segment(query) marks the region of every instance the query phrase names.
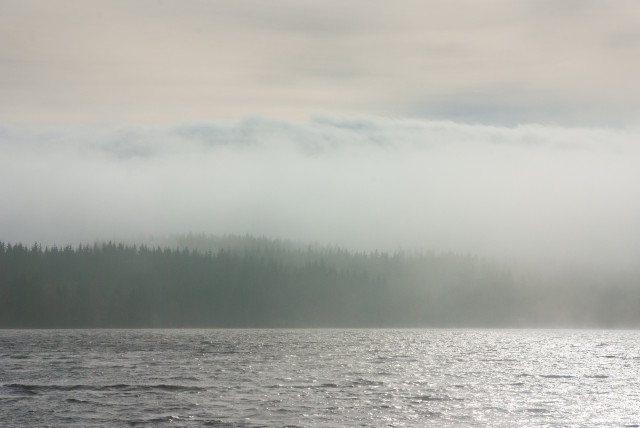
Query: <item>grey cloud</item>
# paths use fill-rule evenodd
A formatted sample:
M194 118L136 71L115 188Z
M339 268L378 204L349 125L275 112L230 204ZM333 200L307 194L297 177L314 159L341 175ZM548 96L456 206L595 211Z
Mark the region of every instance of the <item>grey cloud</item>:
M120 130L113 135L101 144L101 148L107 153L122 159L127 159L139 157L144 158L153 157L157 152L157 148L152 144L153 137L137 131L128 130L130 131Z
M438 96L415 98L411 101L408 100L401 110L404 115L410 117L430 118L436 120L450 120L458 122L503 126L511 127L529 123L539 123L552 126L587 127L625 127L633 124L637 117L637 109L630 103L623 100L615 101L574 99L551 93L537 92L523 88L518 89L505 84L503 87L479 88L473 91L444 94ZM553 104L548 102L554 98Z
M613 48L617 48L621 47L626 48L636 49L640 43L640 31L627 31L614 34L610 36L608 46Z
M560 2L551 0L529 0L525 2L525 9L529 12L547 17L562 18L579 16L598 9L598 6L606 6L606 2L599 0L565 0Z

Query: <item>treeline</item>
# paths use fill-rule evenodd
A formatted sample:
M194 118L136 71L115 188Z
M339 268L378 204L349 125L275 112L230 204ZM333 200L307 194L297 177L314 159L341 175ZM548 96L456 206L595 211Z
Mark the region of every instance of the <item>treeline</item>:
M212 237L191 234L157 246L104 243L87 246L56 248L0 243L0 328L146 327L366 327L469 326L502 327L549 325L640 326L640 285L632 279L618 284L579 286L548 279L543 286L533 280L515 276L505 268L472 256L428 253L355 253L335 248L301 245L252 237Z

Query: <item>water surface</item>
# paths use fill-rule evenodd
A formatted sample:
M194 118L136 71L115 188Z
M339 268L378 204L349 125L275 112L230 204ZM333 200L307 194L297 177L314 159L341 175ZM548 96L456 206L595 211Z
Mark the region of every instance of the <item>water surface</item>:
M640 331L472 330L273 330L0 330L0 426L8 426L281 426L549 426L640 426Z

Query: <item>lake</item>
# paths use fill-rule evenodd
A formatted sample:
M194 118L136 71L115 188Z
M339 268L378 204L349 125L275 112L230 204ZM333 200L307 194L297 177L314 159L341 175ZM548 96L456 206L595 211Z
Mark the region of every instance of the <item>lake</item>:
M287 330L279 329L251 330L191 329L187 330L0 330L0 426L255 426L640 426L640 331L552 330L340 329Z

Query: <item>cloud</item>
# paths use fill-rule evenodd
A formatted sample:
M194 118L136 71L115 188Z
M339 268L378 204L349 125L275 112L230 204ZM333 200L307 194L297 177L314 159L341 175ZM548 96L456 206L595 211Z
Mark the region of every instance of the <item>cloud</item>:
M361 250L427 249L464 252L531 263L586 265L613 268L636 268L640 250L640 151L637 131L590 128L566 128L535 125L504 127L463 124L445 121L398 120L373 117L318 116L306 121L285 121L256 116L242 120L183 123L164 127L95 128L67 127L41 129L0 126L0 240L65 244L64 243L190 232L257 234L280 238L340 245Z
M28 2L4 0L0 17L0 116L5 123L154 124L211 117L237 119L255 111L273 117L303 119L317 112L403 116L505 125L534 122L569 126L634 124L640 111L640 90L636 75L640 65L637 51L640 5L634 1L598 2L545 2L530 0L396 2L391 9L386 2L357 0L346 3L329 0L317 3L280 0L264 3L251 0L206 2L198 0L185 0L181 2L102 0L80 5L66 0Z

